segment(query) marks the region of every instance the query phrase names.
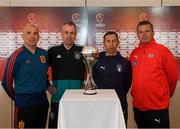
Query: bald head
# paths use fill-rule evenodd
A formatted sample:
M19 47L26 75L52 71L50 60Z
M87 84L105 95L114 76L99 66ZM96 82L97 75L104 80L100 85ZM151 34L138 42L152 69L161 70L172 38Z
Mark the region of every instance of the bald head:
M37 26L35 25L29 25L29 24L25 26L23 30L22 37L24 41L25 46L29 48L29 47L32 48L36 48L37 43L39 39L39 30Z
M24 34L28 29L32 28L36 29L36 30L39 34L39 29L36 25L30 24L28 24L24 27L23 32Z

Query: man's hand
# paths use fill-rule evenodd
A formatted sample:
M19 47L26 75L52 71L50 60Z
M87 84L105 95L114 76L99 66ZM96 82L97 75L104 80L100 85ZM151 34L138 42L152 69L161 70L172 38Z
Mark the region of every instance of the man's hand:
M52 85L50 85L47 90L48 90L48 92L52 95L54 95L56 92L56 87Z

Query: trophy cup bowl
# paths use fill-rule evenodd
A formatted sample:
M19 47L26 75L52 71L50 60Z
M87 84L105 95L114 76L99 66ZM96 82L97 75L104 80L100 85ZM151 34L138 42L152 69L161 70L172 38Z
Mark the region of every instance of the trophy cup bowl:
M89 95L93 95L97 93L96 89L97 87L94 81L92 73L92 69L94 64L95 64L98 53L98 48L94 46L85 46L84 48L83 46L82 52L81 52L83 56L83 60L85 64L87 71L87 80L84 87L84 94Z

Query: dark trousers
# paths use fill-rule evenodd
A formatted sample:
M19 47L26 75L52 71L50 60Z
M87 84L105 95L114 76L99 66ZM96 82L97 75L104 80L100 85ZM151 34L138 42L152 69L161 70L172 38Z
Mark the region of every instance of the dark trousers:
M49 126L47 127L52 128L57 128L58 114L59 107L59 103L53 103L52 101L51 105L51 109L49 117Z
M15 106L14 119L14 127L17 128L45 128L46 124L48 111L49 105L48 101L37 105L29 106L20 108L20 107Z
M133 108L134 112L134 117L138 128L170 128L169 119L169 109L157 110L141 111L137 108Z

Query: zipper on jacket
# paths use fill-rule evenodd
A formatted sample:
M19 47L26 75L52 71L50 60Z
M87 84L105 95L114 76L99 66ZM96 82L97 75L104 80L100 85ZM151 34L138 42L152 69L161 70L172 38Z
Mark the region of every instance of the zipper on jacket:
M140 66L138 67L142 69L139 69L139 73L143 73L144 69L143 70L142 66L144 62L142 60L144 60L145 56L144 58L146 51L144 47L142 53L141 58L141 63L139 64ZM138 84L140 87L142 84L141 85L142 81L141 82L142 78L143 75L139 74L138 77L139 75Z

